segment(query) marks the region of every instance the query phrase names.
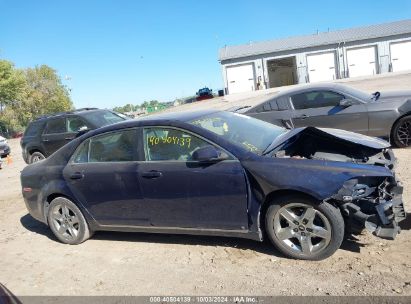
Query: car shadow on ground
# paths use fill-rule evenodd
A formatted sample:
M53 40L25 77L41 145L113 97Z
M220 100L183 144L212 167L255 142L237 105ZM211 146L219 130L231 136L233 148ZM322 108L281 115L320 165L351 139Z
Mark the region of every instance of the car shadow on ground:
M360 253L361 249L361 248L366 246L366 244L361 243L359 239L356 236L352 235L348 235L350 236L345 236L343 243L341 245L340 249L343 250L352 252L356 253Z
M93 235L92 240L116 241L125 242L138 242L171 244L184 245L197 245L215 247L227 247L236 248L242 250L252 250L261 253L279 257L284 257L267 241L261 242L245 239L224 237L212 236L199 236L189 235L167 234L148 233L128 232L118 232L98 231ZM58 241L57 239L48 227L43 223L36 220L28 214L27 214L20 218L20 221L23 227L32 232L43 235L54 241Z
M280 257L284 256L275 249L267 239L263 242L260 242L246 239L212 236L199 236L189 235L167 234L128 232L118 232L98 231L91 239L98 240L128 242L135 242L158 243L166 244L189 245L197 245L215 247L225 247L236 248L242 250L251 250L260 253ZM43 235L54 241L58 241L49 228L44 224L36 220L27 213L20 220L23 227L32 232ZM340 248L342 250L348 251L356 253L360 253L361 248L368 245L363 243L355 236L346 236ZM399 224L403 230L411 230L411 215L409 212L406 219Z
M21 223L23 227L32 232L43 235L54 241L58 241L57 239L47 225L33 218L30 214L25 214L27 215L22 216L20 220L20 224Z
M400 226L402 230L411 230L411 213L406 213L406 219L399 223L399 227Z
M367 245L360 242L360 241L356 236L350 235L346 236L340 248L340 249L359 253L361 248L362 247L366 247ZM402 231L403 230L411 230L411 213L407 213L406 215L406 219L400 222L399 225Z
M165 244L190 245L196 245L214 247L221 247L234 248L242 250L251 250L260 253L280 257L284 257L267 241L261 242L245 239L231 237L209 236L174 234L141 233L135 232L116 232L98 231L93 237L93 239L98 240L134 242L158 243Z

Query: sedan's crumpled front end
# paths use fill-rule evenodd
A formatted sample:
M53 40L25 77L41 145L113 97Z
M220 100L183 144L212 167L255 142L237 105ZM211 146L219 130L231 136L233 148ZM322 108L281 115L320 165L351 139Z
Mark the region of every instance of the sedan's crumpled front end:
M352 233L358 233L365 228L376 236L387 239L394 239L400 231L399 223L406 218L402 196L403 188L397 180L393 177L389 177L382 180L379 178L360 178L348 180L338 192L338 193L329 199L339 206L346 218L348 231Z
M357 234L365 228L380 238L394 239L400 231L398 223L405 219L405 212L402 197L403 188L395 176L396 159L389 143L383 140L341 130L308 127L293 130L278 139L270 153L277 158L287 158L325 161L324 165L328 166L332 162L350 163L349 167L354 169L356 165L365 165L370 168L383 168L387 169L385 173L380 175L375 172L369 176L364 175L347 180L339 190L333 195L324 200L338 206L346 220L346 226L350 233Z

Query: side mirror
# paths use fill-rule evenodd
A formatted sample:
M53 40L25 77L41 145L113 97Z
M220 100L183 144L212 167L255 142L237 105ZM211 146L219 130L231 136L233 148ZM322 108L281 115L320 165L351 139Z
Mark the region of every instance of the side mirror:
M217 151L215 147L210 145L202 148L200 148L193 152L192 158L194 161L205 162L216 162L228 159L228 155L226 153Z
M86 128L82 128L77 132L76 137L80 137L81 136L89 131L90 131L87 127Z
M356 104L356 102L354 100L350 99L342 99L341 101L340 99L339 105L342 107L348 107Z

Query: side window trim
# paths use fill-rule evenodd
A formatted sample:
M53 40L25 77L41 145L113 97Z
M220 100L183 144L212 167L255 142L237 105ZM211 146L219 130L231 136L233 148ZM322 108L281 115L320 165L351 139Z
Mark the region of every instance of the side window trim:
M183 160L147 160L147 143L145 139L145 134L144 130L147 129L160 128L177 130L191 135L196 137L221 150L229 155L230 159L224 161L238 161L238 159L231 153L222 147L206 138L202 137L202 136L185 129L177 127L171 126L156 125L154 126L147 126L141 127L143 136L142 136L144 152L144 160L139 161L142 162L147 163L152 162L176 162L180 163L185 162L191 162L198 163L198 161L190 160L185 161Z

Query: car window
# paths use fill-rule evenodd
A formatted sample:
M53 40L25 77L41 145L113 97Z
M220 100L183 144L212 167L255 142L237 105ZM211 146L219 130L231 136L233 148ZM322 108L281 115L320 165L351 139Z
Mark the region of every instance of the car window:
M136 131L133 129L129 130L124 130L116 132L111 132L107 134L101 135L96 136L90 139L88 162L113 162L134 161L138 160L137 153L137 144Z
M290 105L289 98L288 96L282 96L284 97L279 97L277 100L278 109L281 111L284 110L288 110L290 109Z
M81 144L77 149L72 158L74 163L88 163L89 149L90 140L87 140Z
M298 94L291 96L291 99L295 109L306 109L310 108L331 107L339 106L339 102L345 97L342 95L334 92L328 91L309 91L311 92L306 92Z
M42 124L43 123L38 122L34 122L29 125L24 134L25 137L34 136L36 136L40 131Z
M195 150L207 146L211 144L191 134L178 130L170 128L154 127L156 128L148 128L144 129L145 154L147 161L170 161L175 160L184 161L188 161L192 160L192 155Z
M278 107L277 102L276 100L272 100L264 103L258 107L256 108L256 112L261 112L274 111L278 111Z
M118 115L113 112L105 110L100 110L96 111L91 111L81 114L86 120L97 127L100 127L112 124L123 121L126 119Z
M75 116L68 116L67 119L67 128L68 132L78 132L85 129L88 129L88 127L84 120L79 117Z
M52 119L48 121L47 126L45 132L45 134L53 134L66 133L66 122L65 118L59 118L55 119Z

